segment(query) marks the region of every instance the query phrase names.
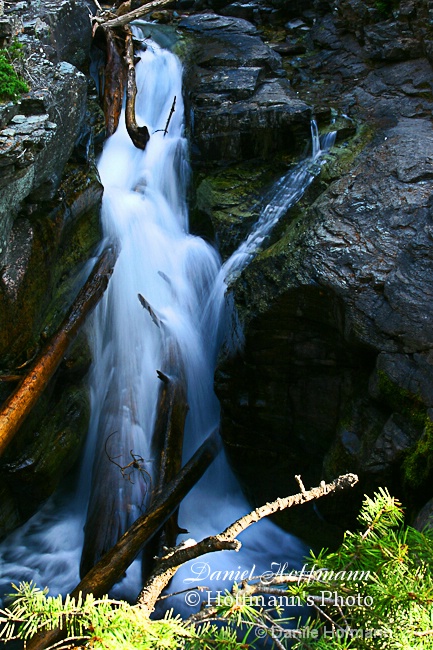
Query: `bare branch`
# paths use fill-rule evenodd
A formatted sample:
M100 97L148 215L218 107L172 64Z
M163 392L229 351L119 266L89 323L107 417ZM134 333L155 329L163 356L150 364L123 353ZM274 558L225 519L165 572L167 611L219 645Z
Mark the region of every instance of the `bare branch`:
M104 26L112 28L116 27L123 26L141 17L155 9L160 8L173 2L173 0L154 0L130 12L116 18L108 20L104 24Z
M358 477L353 474L346 474L327 484L322 481L320 486L291 496L274 501L256 509L233 523L221 533L215 536L208 537L197 543L187 547L180 545L172 549L160 560L155 569L144 585L137 601L147 615L151 614L159 595L166 586L181 565L190 560L205 554L220 550L233 550L238 551L241 547L241 543L236 539L238 535L255 522L278 511L308 502L329 494L355 485L358 481Z
M164 133L164 138L168 132L168 128L173 114L174 114L175 110L176 100L176 96L174 96L174 98L168 118L164 129L159 129L154 132L155 133L163 131ZM166 280L167 276L161 272L159 272L161 276Z
M300 475L295 475L295 478L299 485L301 493L304 494L305 492L305 488Z

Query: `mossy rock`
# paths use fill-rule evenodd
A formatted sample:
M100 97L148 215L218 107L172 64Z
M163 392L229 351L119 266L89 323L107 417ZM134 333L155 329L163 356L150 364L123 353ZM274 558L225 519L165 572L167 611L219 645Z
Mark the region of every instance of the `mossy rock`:
M90 169L68 165L66 178L59 190L67 196L69 205L62 234L62 240L58 249L56 264L53 270L54 289L50 303L47 309L42 328L44 337L49 337L55 331L85 280L89 270L86 265L101 239L101 230L99 210L102 189L96 169L92 165Z
M60 234L60 229L57 223L47 218L32 224L28 218L21 218L16 220L13 227L3 268L0 279L0 365L6 368L14 367L26 361L34 355L39 345L38 341L42 317L48 303L52 286L52 269Z
M403 480L409 488L418 489L429 484L433 476L433 410L426 407L424 402L419 395L414 394L395 383L384 371L379 369L377 373L377 389L380 397L386 404L403 418L415 433L417 440L407 452L402 463Z
M94 166L67 166L65 177L53 202L40 204L37 209L32 208L30 214L24 214L15 221L6 256L6 263L0 276L0 367L12 368L25 362L35 354L41 345L40 336L42 330L46 336L51 335L60 324L67 310L85 279L84 266L95 249L101 237L99 211L102 188Z
M244 239L260 214L261 202L264 194L269 185L280 177L287 170L287 161L282 158L271 165L260 161L248 161L240 164L229 166L207 175L201 174L198 179L195 197L195 204L191 216L191 226L192 230L216 239L223 260L230 256Z
M2 473L9 490L13 497L22 522L30 516L45 499L49 497L77 460L88 428L90 410L87 389L75 385L65 387L60 397L50 400L46 394L35 411L23 426L5 455L2 464Z

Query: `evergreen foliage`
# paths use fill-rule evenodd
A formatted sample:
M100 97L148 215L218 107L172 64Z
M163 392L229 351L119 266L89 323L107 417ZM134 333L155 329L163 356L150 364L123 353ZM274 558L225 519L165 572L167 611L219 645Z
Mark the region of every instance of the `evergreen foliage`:
M427 650L433 647L433 532L429 530L422 532L403 525L403 513L400 503L382 488L373 499L366 497L359 518L364 531L356 533L346 533L343 543L336 552L321 551L317 557L312 557L314 573L326 569L324 580L289 587L289 591L298 592L305 603L309 595L317 595L323 603L323 593L337 604L321 607L329 619L322 617L309 621L311 629L318 628L320 638L314 641L301 639L293 648L330 649L340 650L347 649ZM362 580L348 580L348 576L357 572L363 576ZM334 578L330 579L331 571L335 571Z
M433 532L428 530L421 532L404 525L401 504L382 488L373 499L366 497L359 518L362 530L355 533L347 532L340 548L334 552L323 550L317 555L313 555L297 578L281 585L281 581L236 585L222 604L208 606L201 612L200 619L183 620L169 613L161 620L151 620L143 614L139 607L105 597L97 600L90 596L83 600L52 598L32 584L21 584L10 607L0 612L0 639L29 638L37 631L63 626L69 640L55 647L137 650L176 649L253 648L262 647L256 637L266 637L266 647L289 648L296 650L410 650L433 650ZM250 593L281 594L298 599L308 606L309 618L304 617L288 626L288 619L282 619L280 607L258 606ZM241 592L247 595L241 599L235 597Z

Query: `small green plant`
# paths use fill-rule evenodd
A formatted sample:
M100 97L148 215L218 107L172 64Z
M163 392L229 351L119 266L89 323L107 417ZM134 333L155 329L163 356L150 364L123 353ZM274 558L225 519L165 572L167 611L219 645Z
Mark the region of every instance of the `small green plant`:
M21 77L20 73L23 57L23 47L21 43L15 39L7 48L0 49L0 102L11 101L16 101L21 95L29 90L27 83Z
M391 16L394 9L396 9L399 4L399 0L377 0L375 3L375 7L379 13L382 17L387 18Z
M168 612L161 620L151 620L143 614L140 608L121 601L110 600L107 596L97 600L90 595L83 599L48 597L47 590L40 590L33 584L22 583L17 587L13 603L10 608L0 611L0 639L4 641L15 639L28 639L38 632L53 629L59 626L65 630L65 638L61 648L89 648L105 650L160 650L202 649L209 650L223 648L230 650L246 646L237 641L236 630L229 625L216 626L206 622L197 627Z

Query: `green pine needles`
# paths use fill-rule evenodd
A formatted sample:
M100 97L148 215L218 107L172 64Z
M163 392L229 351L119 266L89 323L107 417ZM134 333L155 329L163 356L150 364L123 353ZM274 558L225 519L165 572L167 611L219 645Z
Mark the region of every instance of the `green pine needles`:
M106 598L96 600L90 596L83 600L53 598L31 584L21 584L10 607L0 612L0 638L5 641L14 638L27 639L39 631L62 626L66 639L57 648L89 648L115 650L191 649L254 648L265 639L267 647L309 650L433 650L433 533L429 531L420 532L404 525L401 504L381 488L373 499L366 497L359 518L361 530L355 533L347 532L340 548L333 553L323 549L317 556L313 555L302 571L284 576L280 575L237 585L218 602L210 603L198 614L185 621L169 613L161 620L151 620L136 606ZM281 618L283 609L270 603L270 598L277 593L306 606L304 616L298 620ZM257 604L255 593L265 595L266 601Z
M4 641L15 639L28 639L38 632L49 630L59 627L65 630L65 640L56 647L71 648L80 647L100 649L145 650L161 649L176 650L186 648L190 649L239 648L234 629L227 626L217 627L206 622L197 630L179 617L174 617L169 613L162 619L154 621L143 615L139 607L130 605L123 601L112 600L107 597L96 599L88 595L84 600L58 597L47 597L47 590L42 591L33 584L23 583L15 588L17 593L10 608L0 611L0 638Z
M309 620L307 626L312 630L317 629L319 633L317 640L303 639L295 644L294 648L341 650L351 649L422 650L433 649L433 532L429 530L422 532L403 525L403 513L400 503L381 488L373 500L366 496L359 518L364 531L356 533L346 533L342 546L334 554L323 550L317 557L313 556L311 568L318 579L309 583L297 585L288 589L300 594L304 602L308 602L308 596L315 596L314 607L322 610L320 615Z
M15 101L24 93L28 92L29 89L27 83L21 77L19 72L22 62L23 55L22 50L22 45L15 39L8 47L0 50L0 102Z

